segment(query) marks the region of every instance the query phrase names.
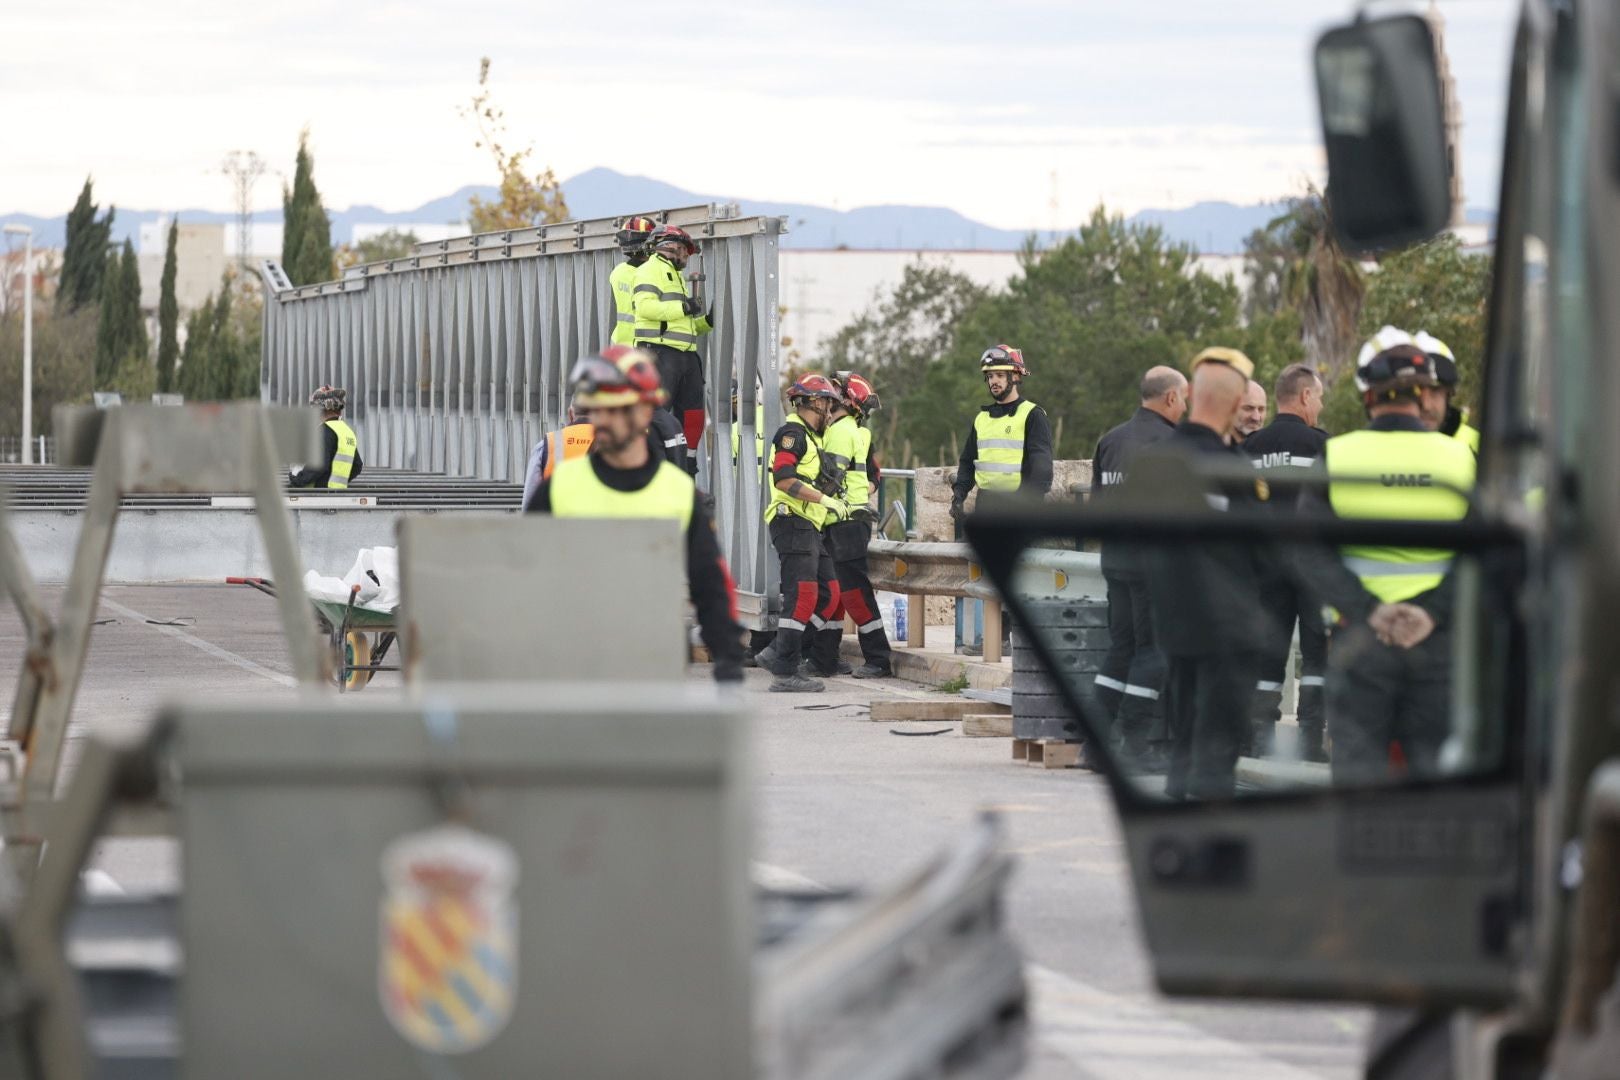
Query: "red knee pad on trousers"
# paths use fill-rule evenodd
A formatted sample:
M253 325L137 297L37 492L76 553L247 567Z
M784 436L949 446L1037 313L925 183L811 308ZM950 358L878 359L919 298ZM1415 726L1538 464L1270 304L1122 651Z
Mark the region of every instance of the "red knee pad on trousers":
M841 590L838 582L833 581L829 583L829 601L820 614L823 619L831 622L836 616L837 612L841 605Z
M701 441L705 426L705 415L703 409L691 409L684 412L681 418L683 427L683 431L690 453L696 453Z
M858 591L848 591L843 593L842 600L843 607L854 620L857 626L863 626L873 621L875 617L865 600L864 595Z
M791 616L793 620L802 623L808 623L814 614L817 595L817 584L813 581L798 583L793 605Z

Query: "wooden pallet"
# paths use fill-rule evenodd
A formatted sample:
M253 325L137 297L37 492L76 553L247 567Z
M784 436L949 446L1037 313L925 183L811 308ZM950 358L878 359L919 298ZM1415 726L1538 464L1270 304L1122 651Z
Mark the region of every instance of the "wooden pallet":
M1079 767L1081 743L1047 739L1013 739L1012 756L1014 761L1049 769L1070 768Z

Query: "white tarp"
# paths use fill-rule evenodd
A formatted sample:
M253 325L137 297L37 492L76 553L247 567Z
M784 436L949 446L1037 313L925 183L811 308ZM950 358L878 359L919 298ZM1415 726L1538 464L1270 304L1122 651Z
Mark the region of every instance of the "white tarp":
M391 547L362 548L353 566L342 578L324 576L313 570L306 573L304 580L305 591L313 599L346 604L353 586L360 586L355 606L385 613L393 613L399 602L399 580L397 548Z

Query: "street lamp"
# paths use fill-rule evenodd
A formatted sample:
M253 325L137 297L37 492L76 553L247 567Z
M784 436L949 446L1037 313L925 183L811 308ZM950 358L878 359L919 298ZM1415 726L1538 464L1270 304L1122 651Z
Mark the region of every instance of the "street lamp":
M27 465L32 463L32 302L31 227L18 224L6 224L1 231L7 234L24 236L24 257L23 266L25 282L24 299L24 330L22 400L22 434L21 463Z

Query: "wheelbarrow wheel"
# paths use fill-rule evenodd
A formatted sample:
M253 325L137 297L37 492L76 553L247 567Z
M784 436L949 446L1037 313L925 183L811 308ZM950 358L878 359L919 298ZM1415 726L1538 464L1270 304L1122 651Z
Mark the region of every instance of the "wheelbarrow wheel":
M344 643L344 670L342 674L343 688L348 691L357 691L364 688L369 682L373 672L364 668L372 663L370 640L366 634L358 631L350 631L346 636Z

